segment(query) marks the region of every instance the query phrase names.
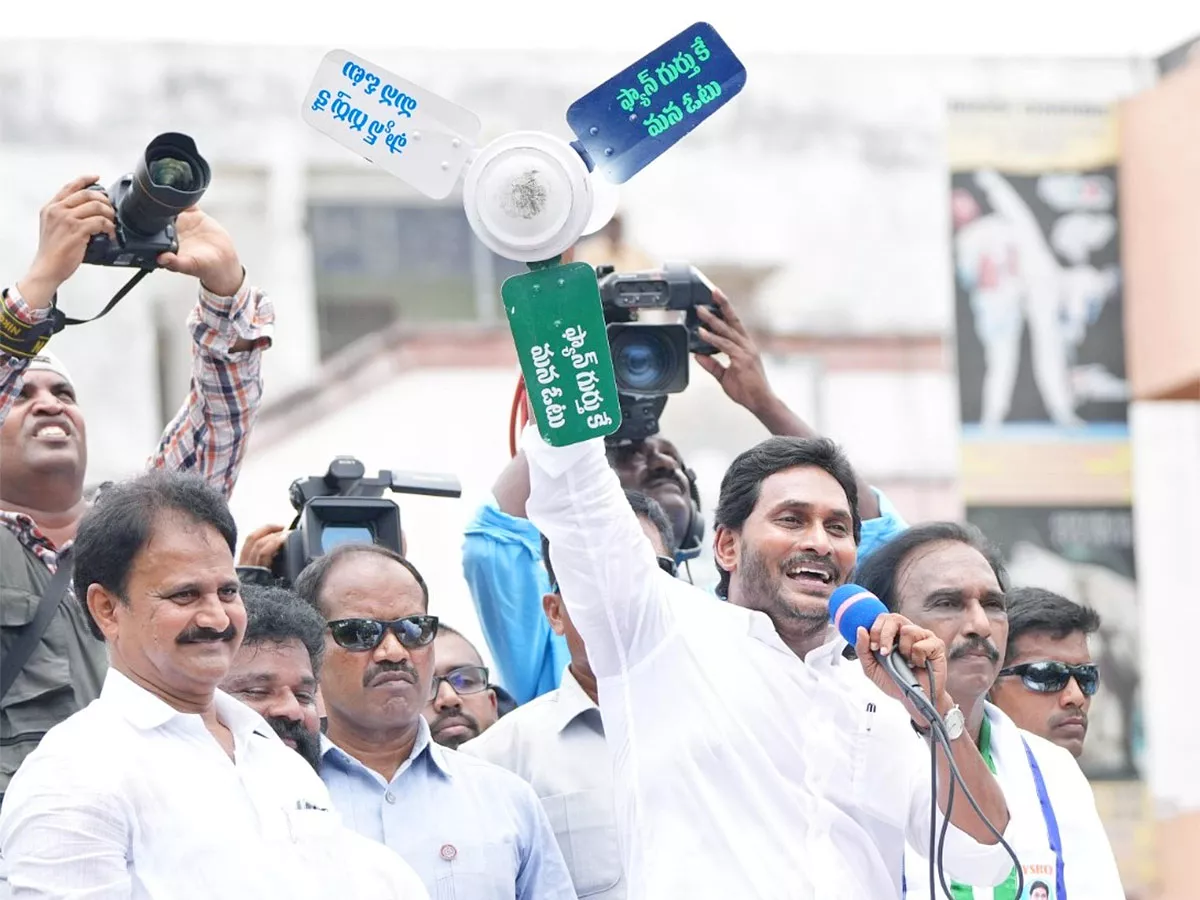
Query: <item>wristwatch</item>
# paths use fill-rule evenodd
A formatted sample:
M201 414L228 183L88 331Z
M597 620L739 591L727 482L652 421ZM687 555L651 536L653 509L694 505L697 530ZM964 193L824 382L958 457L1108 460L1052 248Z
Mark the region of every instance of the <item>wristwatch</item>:
M955 704L942 717L945 724L948 738L952 741L960 737L965 731L965 718L959 706ZM915 732L924 737L928 737L931 731L931 726L920 726L913 720L911 724Z

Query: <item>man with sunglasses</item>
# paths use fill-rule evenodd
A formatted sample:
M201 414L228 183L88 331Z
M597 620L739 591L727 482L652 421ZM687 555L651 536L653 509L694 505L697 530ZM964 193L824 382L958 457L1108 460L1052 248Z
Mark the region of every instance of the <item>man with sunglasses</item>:
M387 548L372 544L344 544L314 560L295 581L295 591L321 614L327 624L326 655L319 680L328 723L322 742L321 775L342 818L352 829L393 849L415 869L431 896L499 900L574 900L569 873L537 797L525 782L503 769L435 744L422 714L434 693L434 646L439 619L429 614L427 584L411 562Z
M435 671L432 695L425 712L433 740L453 750L490 728L498 719L497 695L489 683L489 672L477 650L461 633L447 625L439 622L434 648Z
M1090 654L1087 637L1099 629L1101 620L1096 612L1055 593L1037 588L1020 588L1009 591L1007 601L1009 630L1005 665L990 693L990 699L1020 727L1061 746L1078 759L1082 753L1087 732L1089 707L1100 683L1099 672Z
M543 610L553 633L564 637L571 659L562 675L560 687L521 706L479 739L468 742L460 749L506 768L529 782L541 799L562 850L579 896L596 900L625 900L628 888L621 863L614 798L613 772L599 707L597 679L589 663L585 645L565 606L550 559L549 541L542 539L542 558L551 587L543 599ZM660 570L676 575L674 532L666 513L656 501L642 493L628 490L624 493L657 557Z
M912 527L859 565L854 579L891 609L935 633L948 647L947 690L964 713L966 730L1001 787L1011 817L1006 837L1022 864L1026 885L1043 873L1053 873L1053 900L1123 900L1124 895L1113 852L1096 809L1091 788L1071 755L1035 734L1023 731L1000 709L986 700L1003 667L1002 649L1010 639L1005 590L1008 579L999 555L976 528L942 521ZM905 892L913 899L929 897L928 867L922 857L930 843L926 833L919 852L911 846L905 860ZM1003 884L987 888L950 881L952 900L984 896L997 900L1018 900L1015 868Z

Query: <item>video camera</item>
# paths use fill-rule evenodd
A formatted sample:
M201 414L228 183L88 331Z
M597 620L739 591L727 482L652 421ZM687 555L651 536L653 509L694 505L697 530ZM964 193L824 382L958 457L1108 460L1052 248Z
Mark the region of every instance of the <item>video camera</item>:
M164 252L176 252L179 248L174 224L179 213L197 203L209 185L211 174L209 165L199 153L192 138L179 133L164 133L151 141L134 171L124 175L108 190L98 186L91 188L109 196L115 211L115 240L102 233L91 236L83 262L95 265L128 267L149 270L158 268L157 257Z
M447 475L380 470L376 477L366 478L364 464L354 457L338 456L331 462L325 475L294 480L288 492L297 516L285 543L276 556L271 570L273 575L290 585L312 560L344 543L374 543L402 553L400 510L394 502L383 497L385 491L441 497L461 497L461 486L457 478Z
M696 268L685 263L668 263L659 271L625 274L615 273L612 266L597 266L597 275L623 420L619 430L605 439L612 446L640 440L657 433L668 394L682 392L688 386L690 353L713 354L720 351L699 337L700 320L696 311L699 306L706 306L719 315L713 299L712 286ZM641 310L660 310L677 313L678 322L666 323L637 321Z

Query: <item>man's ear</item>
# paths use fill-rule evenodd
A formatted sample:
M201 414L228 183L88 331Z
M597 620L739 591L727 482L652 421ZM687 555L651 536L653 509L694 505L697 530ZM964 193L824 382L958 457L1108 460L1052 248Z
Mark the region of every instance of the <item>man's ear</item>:
M494 715L498 715L498 700L497 695L494 689L488 687L487 692L492 710Z
M557 635L562 636L565 630L563 622L562 607L562 599L558 594L548 593L543 596L542 603L544 612L553 632Z
M90 613L103 634L106 641L113 641L118 631L116 608L123 603L118 596L110 592L97 582L88 586L86 601Z
M718 525L714 537L714 560L720 568L732 574L737 569L740 558L740 534L726 526Z

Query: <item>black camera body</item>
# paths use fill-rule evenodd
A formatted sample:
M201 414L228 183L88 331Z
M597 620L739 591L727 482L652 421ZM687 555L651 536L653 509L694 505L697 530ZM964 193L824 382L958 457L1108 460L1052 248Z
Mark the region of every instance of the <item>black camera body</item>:
M382 497L385 491L443 497L461 497L461 486L457 478L447 475L380 470L376 477L366 477L363 463L354 457L340 455L331 462L325 475L294 480L289 492L291 502L298 514L292 530L273 562L271 575L290 586L312 560L345 543L374 543L402 553L400 509L392 500Z
M153 270L158 267L157 259L160 254L179 250L175 222L179 213L197 203L209 185L212 172L189 136L176 133L166 133L158 136L150 143L134 171L124 175L108 190L98 186L92 188L107 195L115 211L115 240L102 232L91 236L82 262L89 264Z
M659 271L616 274L610 266L597 267L597 275L623 420L617 432L607 438L609 444L621 444L641 440L659 432L659 420L669 394L681 392L688 386L690 354L713 354L719 351L699 336L700 320L696 310L704 305L720 315L713 299L712 286L696 268L686 263L668 263ZM646 310L676 313L677 322L639 322L639 313Z

